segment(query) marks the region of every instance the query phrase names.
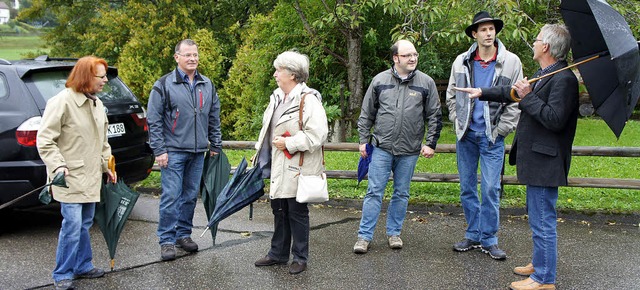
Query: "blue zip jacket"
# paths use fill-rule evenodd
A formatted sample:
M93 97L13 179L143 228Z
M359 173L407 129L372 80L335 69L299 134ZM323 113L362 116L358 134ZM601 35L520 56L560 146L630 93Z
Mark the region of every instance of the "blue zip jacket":
M172 151L176 151L197 153L209 150L217 152L221 152L220 103L216 90L209 78L200 74L196 74L194 89L190 88L188 81L184 80L177 68L156 81L150 93L147 112L147 121L149 125L150 146L156 156Z

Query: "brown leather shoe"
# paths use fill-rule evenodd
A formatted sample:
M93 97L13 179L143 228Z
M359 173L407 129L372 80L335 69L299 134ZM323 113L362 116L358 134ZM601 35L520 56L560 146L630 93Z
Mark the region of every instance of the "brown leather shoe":
M298 274L306 270L306 263L292 262L289 268L289 273L292 274Z
M528 278L520 281L512 282L510 285L510 289L515 290L554 290L556 289L554 284L542 284L537 282L530 278Z
M530 263L525 266L523 266L515 267L513 271L515 274L523 276L529 276L535 272L532 263Z
M254 264L257 267L265 266L269 266L281 264L285 264L288 262L286 261L279 261L271 258L270 256L266 255L266 256L256 261Z

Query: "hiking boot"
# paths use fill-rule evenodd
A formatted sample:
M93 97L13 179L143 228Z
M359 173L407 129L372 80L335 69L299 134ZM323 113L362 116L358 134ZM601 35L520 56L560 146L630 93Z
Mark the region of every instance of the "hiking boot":
M498 248L497 244L495 244L488 247L481 247L482 252L490 255L492 259L499 260L505 260L507 257L506 253L502 250Z
M554 284L542 284L537 282L530 278L527 278L527 279L519 281L513 282L510 284L510 289L515 290L555 290L556 288Z
M362 254L367 253L368 250L370 245L370 242L365 240L361 238L359 238L355 244L353 248L353 252L357 254Z
M280 261L273 259L268 255L266 255L266 256L256 261L254 264L256 267L267 266L282 264L286 264L288 262L286 261Z
M162 261L167 261L174 260L176 257L176 253L175 246L172 244L163 244L165 245L161 245L161 257Z
M297 274L298 274L306 270L306 263L292 262L289 268L289 273L294 275Z
M454 244L453 249L455 251L461 252L465 252L473 249L480 248L481 246L480 242L473 241L465 238L465 239L460 242Z
M525 266L515 267L513 271L515 274L523 276L529 276L535 272L534 268L531 262Z
M198 245L189 237L185 237L187 238L181 238L176 240L176 246L183 249L184 251L192 253L193 252L197 252L198 250Z
M402 249L403 245L403 243L401 239L398 235L388 236L388 244L391 249Z
M75 289L74 284L73 286L73 281L69 279L63 279L65 280L55 281L54 282L54 286L56 290L60 290Z
M81 279L88 278L86 279L98 278L104 276L105 273L104 270L97 268L93 268L93 269L87 272L82 274L74 275L74 279Z

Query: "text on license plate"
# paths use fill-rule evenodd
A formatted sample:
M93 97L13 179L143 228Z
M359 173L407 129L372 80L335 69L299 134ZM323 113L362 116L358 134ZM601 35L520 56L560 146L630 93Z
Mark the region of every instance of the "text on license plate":
M108 128L107 135L108 138L120 136L125 134L126 133L124 124L122 123L117 123L113 124L109 124Z

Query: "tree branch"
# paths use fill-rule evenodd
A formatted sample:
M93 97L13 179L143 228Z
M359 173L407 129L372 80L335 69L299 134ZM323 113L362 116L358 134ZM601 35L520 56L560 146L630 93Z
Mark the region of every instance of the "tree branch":
M293 3L295 9L301 20L306 31L311 35L312 39L316 37L317 35L309 23L304 12L300 6L299 1L297 0ZM325 46L322 46L323 51L331 55L341 62L345 67L347 63L347 59L341 55L331 50Z

